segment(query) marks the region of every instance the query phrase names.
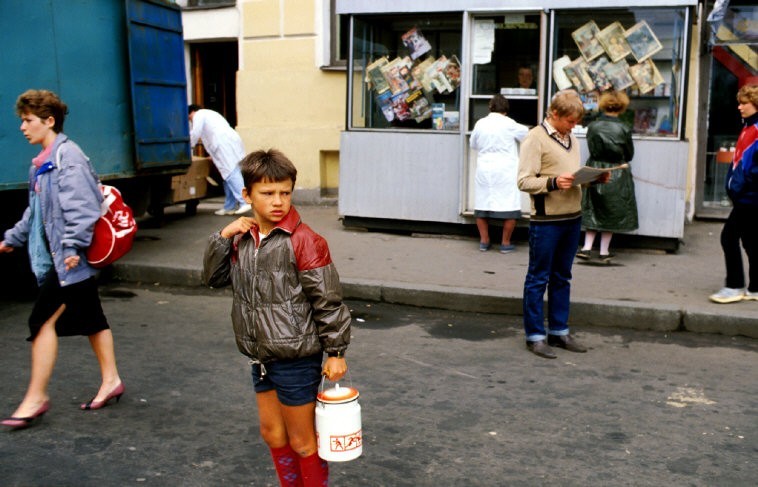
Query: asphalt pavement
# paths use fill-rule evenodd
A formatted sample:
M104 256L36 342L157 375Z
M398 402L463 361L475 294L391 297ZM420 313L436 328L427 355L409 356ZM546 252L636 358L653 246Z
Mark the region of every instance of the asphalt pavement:
M298 206L302 219L328 240L333 260L340 274L345 298L454 310L517 315L522 314L522 289L528 261L527 241L515 241L517 251L503 255L494 250L479 252L477 238L470 236L378 232L344 226L336 206ZM671 253L653 249L611 247L616 256L613 266L575 264L573 270L570 324L573 329L589 326L612 327L660 331L686 331L758 338L758 300L727 304L710 303L707 296L723 286L725 270L719 239L722 223L696 221L686 225L678 250ZM223 202L219 197L201 201L194 216L185 215L184 205L169 206L160 225L153 219L143 219L132 251L114 265L110 272L113 278L129 282L184 286L201 286L202 257L208 235L226 225L234 217L213 215Z
M330 487L565 487L754 486L758 435L755 370L758 363L758 339L717 335L583 327L577 336L591 350L583 355L557 349L557 360L545 360L525 351L520 317L394 305L363 301L346 301L353 318L347 361L351 375L342 381L359 389L362 418L363 455L353 462L330 462ZM103 307L113 331L118 368L126 390L121 400L97 411L81 411L78 406L92 397L99 384L99 369L86 337L61 337L55 371L49 387L50 410L28 430L0 431L0 483L3 487L116 486L202 487L233 486L273 487L278 485L268 449L261 439L248 359L237 351L230 322L231 295L229 291L112 282L99 288ZM0 298L0 418L12 412L23 396L28 380L29 347L26 321L33 302Z

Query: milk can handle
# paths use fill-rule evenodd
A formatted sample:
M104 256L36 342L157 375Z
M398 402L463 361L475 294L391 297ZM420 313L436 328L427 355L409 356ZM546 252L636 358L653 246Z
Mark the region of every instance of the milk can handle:
M326 375L322 374L322 377L319 388L319 394L323 391L325 383L328 379L327 379ZM350 373L350 369L348 368L345 375L347 378L349 382L349 387L352 387L352 381ZM336 380L335 383L337 383Z

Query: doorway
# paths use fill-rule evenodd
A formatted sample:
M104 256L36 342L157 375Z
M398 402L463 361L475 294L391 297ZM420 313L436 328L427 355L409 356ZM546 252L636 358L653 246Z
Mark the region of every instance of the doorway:
M193 102L205 108L211 109L223 115L232 127L236 127L237 123L236 102L236 73L238 69L238 45L236 41L226 42L190 43L191 69L193 92Z

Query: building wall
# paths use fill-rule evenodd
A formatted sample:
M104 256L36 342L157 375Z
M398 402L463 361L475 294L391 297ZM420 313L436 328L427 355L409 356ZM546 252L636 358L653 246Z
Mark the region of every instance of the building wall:
M340 133L344 126L346 85L344 71L326 71L321 69L323 17L321 0L241 0L240 69L237 76L238 130L248 150L275 148L282 150L296 165L298 172L296 201L317 202L323 194L331 194L336 190L338 179Z

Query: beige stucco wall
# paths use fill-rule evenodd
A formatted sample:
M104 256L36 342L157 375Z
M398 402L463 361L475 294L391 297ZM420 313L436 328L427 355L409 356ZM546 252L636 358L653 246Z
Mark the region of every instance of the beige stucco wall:
M241 65L237 78L238 129L248 150L276 147L289 156L298 169L297 192L295 196L302 200L316 200L323 190L334 189L338 186L338 157L340 132L344 126L345 100L345 76L343 71L325 71L319 68L318 45L322 42L317 12L322 2L315 0L247 0L242 3L242 35L240 41Z

